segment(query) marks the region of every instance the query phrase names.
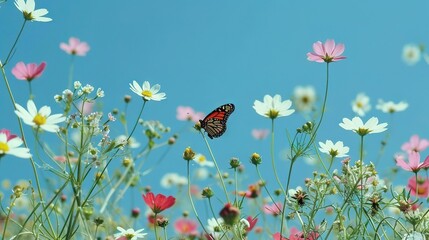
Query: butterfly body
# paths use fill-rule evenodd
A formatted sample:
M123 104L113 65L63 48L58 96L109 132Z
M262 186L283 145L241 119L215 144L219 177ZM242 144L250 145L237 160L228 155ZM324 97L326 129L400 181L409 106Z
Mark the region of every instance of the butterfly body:
M208 135L211 139L219 137L226 131L227 127L226 122L227 124L227 120L230 115L235 109L235 108L234 104L226 104L217 108L209 114L202 120L199 120L201 127L202 128L206 131Z

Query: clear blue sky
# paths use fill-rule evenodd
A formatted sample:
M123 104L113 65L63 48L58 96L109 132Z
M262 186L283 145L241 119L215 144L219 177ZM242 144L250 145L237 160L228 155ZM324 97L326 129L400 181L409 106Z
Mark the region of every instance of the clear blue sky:
M429 139L427 124L429 101L427 97L429 66L422 61L414 66L407 66L401 59L402 48L406 43L429 44L428 12L429 1L343 1L192 1L188 0L178 1L56 1L36 0L36 8L47 8L53 21L48 23L28 23L7 72L18 102L24 104L27 99L27 84L14 79L9 69L17 62L47 62L46 72L32 84L38 106L44 104L53 106L54 111L59 111L52 98L66 87L70 57L59 49L59 45L73 35L90 44L91 49L87 56L75 60L75 79L105 89L105 113L110 106L121 107L123 95L132 93L127 85L134 80L161 84L162 91L167 93L167 100L160 102L150 102L142 118L159 120L176 132L185 124L175 119L177 105L187 105L207 113L219 105L231 102L236 105L236 110L230 118L227 133L219 139L210 141L222 168L227 169L227 159L238 157L247 164L247 158L253 152L259 152L269 160L269 139L259 142L251 138L251 128L270 128L270 121L257 115L252 108L254 99L262 100L265 94L279 94L288 99L296 85L313 85L321 99L325 80L325 65L306 61L306 53L312 50L313 42L330 38L345 44L347 60L331 64L331 84L326 115L318 140L342 140L351 148L352 160L357 158L358 137L337 126L343 117L354 117L350 104L358 92L365 92L371 99L373 109L367 116L376 116L390 124L391 136L383 161L389 166L394 166L391 157L411 135L417 133ZM0 59L4 59L23 21L21 14L10 0L0 7ZM185 131L161 168L156 170L159 176L173 169L185 174L185 164L181 159L181 154L186 145L207 154L204 144L199 134ZM287 146L285 130L292 132L304 123L304 119L298 114L277 120L276 147L279 151ZM374 109L378 98L395 101L406 100L410 105L408 110L394 116L394 122L386 115ZM0 98L2 112L7 112L0 120L0 128L18 129L3 82ZM2 159L2 175L6 174L8 167L16 169L16 162L22 159ZM30 173L30 166L22 165L22 169L15 174L22 179ZM367 137L370 144L377 146L385 134ZM157 177L145 179L143 185L157 184ZM140 103L135 96L130 106L138 111ZM377 148L368 148L368 156L376 156ZM295 176L297 180L293 185L302 185L303 176ZM287 163L279 162L279 169L286 169ZM254 175L253 169L248 165L248 175ZM267 164L266 174L272 169ZM305 168L301 163L297 168Z

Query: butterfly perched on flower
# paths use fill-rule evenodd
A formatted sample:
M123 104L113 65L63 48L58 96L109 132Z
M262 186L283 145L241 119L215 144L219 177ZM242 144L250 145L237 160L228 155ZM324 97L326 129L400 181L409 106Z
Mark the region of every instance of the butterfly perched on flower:
M208 135L211 139L219 137L226 131L227 125L226 127L227 120L230 115L235 109L235 108L234 104L226 104L217 108L209 114L202 120L199 120L201 127L202 128L206 131Z

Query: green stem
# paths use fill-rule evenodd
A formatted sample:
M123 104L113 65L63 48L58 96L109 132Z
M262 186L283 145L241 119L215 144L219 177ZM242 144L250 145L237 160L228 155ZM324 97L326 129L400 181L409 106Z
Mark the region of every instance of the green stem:
M8 63L11 56L14 51L15 48L22 33L24 28L27 21L28 20L24 20L24 21L18 34L17 37L14 42L8 54L6 59L3 64L3 68Z
M360 159L361 163L360 168L360 182L361 186L360 193L360 206L358 227L357 227L359 230L361 223L362 225L362 220L364 208L363 204L364 204L363 200L364 200L363 196L364 184L363 168L364 164L363 158L364 136L361 136L360 147Z
M196 209L192 198L191 191L191 186L190 169L190 160L187 160L187 170L188 188L188 195L192 208L197 219L203 229L206 234L209 234L205 228L204 225L201 220Z
M212 158L214 163L220 180L223 188L224 193L226 197L228 203L230 203L230 201L226 187L224 182L223 177L220 170L216 160L211 149L209 144L205 136L202 131L200 131L201 135L202 135L208 149L211 157Z
M68 89L72 89L73 88L74 90L73 83L74 67L74 55L72 55L71 58L69 71L68 88Z
M271 144L270 148L271 162L274 174L275 177L277 182L280 187L280 188L285 196L286 196L286 194L285 190L282 185L277 173L277 169L275 163L275 159L274 154L275 156L274 149L274 142L275 144L274 137L274 119L271 119L272 126L271 131Z
M280 233L281 237L283 232L283 227L285 216L285 211L287 203L288 196L289 195L285 194L285 198L283 203L281 215L281 222L280 226L281 226ZM288 191L289 186L291 177L292 170L294 162L295 162L294 159L292 159L291 164L289 170L287 181L286 187L286 191Z

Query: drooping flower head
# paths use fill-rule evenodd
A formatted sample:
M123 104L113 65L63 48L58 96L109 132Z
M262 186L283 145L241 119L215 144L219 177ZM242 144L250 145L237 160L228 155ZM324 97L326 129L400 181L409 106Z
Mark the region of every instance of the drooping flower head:
M15 2L14 3L18 10L22 12L25 19L25 20L32 21L47 22L52 21L52 19L44 16L49 13L47 9L39 9L35 10L35 1L33 0L26 0L28 1L22 0L15 0Z
M155 85L151 87L149 82L145 81L141 86L135 81L132 82L134 83L130 84L129 84L132 91L143 98L145 102L146 101L152 100L156 101L160 101L166 99L166 94L164 93L158 93L160 89L160 85L159 84L155 84Z
M346 58L345 56L340 55L344 52L345 48L344 44L338 44L336 45L334 40L329 39L323 44L322 42L318 41L313 44L313 53L307 53L308 60L311 61L320 62L324 62L328 63L342 60Z
M424 151L425 149L429 147L429 140L425 139L419 139L421 138L417 135L414 135L410 137L410 141L405 143L401 146L401 149L404 151L409 152L413 151L418 152Z
M396 156L395 161L396 159L396 165L399 166L406 171L411 171L416 173L417 172L424 168L429 168L429 157L428 155L422 163L420 161L420 153L412 151L408 153L408 162L407 164L404 160L404 156L400 155Z
M158 194L155 196L152 192L148 192L145 196L143 193L143 198L148 207L156 214L157 214L171 207L175 204L175 200L177 200L172 196L170 196L166 197L166 196L162 194Z
M288 100L282 101L281 96L277 94L273 98L269 95L265 95L264 97L264 101L262 102L258 100L255 100L254 103L253 107L258 114L265 117L269 118L274 119L278 117L288 116L292 114L295 110L290 108L292 104L291 100Z
M84 56L86 56L86 54L90 49L89 44L88 46L87 42L81 42L80 39L74 37L70 37L69 40L68 44L66 43L60 43L60 48L67 53L71 55Z
M16 64L12 70L12 73L17 79L22 80L32 81L32 80L41 76L46 66L46 62L42 62L40 65L35 64L37 63L33 63L25 64L25 63L21 61Z
M378 118L374 117L371 118L364 124L361 118L359 117L355 117L351 120L346 118L343 118L343 122L339 124L339 126L346 130L350 130L355 132L361 136L364 136L368 134L378 133L383 132L387 130L386 126L389 124L385 123L378 124Z
M15 111L16 115L24 121L24 123L35 128L39 129L39 128L49 132L57 132L59 129L58 123L64 122L66 118L61 114L55 114L51 115L51 108L48 106L44 106L37 110L35 103L30 99L27 103L27 107L28 111L18 104L15 104L16 109Z
M3 130L0 130L0 158L1 158L5 155L12 155L21 158L30 158L31 156L30 151L29 149L24 147L20 147L23 143L22 139L16 136L17 135L10 134L10 131L5 129L1 129Z

